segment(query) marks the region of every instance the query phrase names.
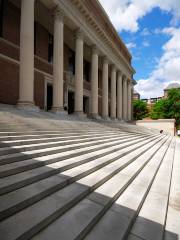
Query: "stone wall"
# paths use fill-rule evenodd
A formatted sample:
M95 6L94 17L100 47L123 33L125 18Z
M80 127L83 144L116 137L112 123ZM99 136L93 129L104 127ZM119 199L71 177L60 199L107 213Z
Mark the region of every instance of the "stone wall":
M140 120L136 121L136 125L145 127L149 129L158 129L159 131L162 130L165 132L167 132L171 134L171 135L175 135L175 119L159 119L157 120Z

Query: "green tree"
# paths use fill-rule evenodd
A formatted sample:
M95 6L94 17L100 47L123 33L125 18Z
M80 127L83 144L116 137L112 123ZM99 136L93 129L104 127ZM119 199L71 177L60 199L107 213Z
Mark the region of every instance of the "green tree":
M147 116L148 112L147 105L147 103L141 100L135 100L133 103L133 116L135 120L140 120Z
M176 123L179 124L180 122L180 89L170 89L168 93L168 97L167 99L163 99L157 102L154 106L151 113L151 118L153 119L166 118L164 119L170 118L174 118L176 119Z

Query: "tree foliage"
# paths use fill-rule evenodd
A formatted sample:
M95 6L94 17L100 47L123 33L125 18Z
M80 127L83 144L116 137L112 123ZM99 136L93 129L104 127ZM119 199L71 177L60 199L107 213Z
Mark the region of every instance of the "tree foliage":
M136 120L140 120L146 117L148 113L147 104L147 103L141 100L135 100L133 103L133 118Z
M151 114L151 118L154 119L164 118L166 119L171 118L169 119L174 118L176 119L176 123L179 124L180 122L180 89L170 89L168 93L168 97L167 99L163 99L157 102L156 103L153 108Z

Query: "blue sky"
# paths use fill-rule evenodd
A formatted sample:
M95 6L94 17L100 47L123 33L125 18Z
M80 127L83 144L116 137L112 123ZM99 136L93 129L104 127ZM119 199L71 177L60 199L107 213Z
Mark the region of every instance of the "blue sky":
M163 52L162 47L170 38L169 36L160 34L156 34L157 29L168 27L171 20L172 15L166 12L162 12L159 8L155 8L148 14L139 21L140 28L136 33L132 33L125 31L121 31L120 35L123 40L126 44L133 42L136 46L129 49L133 57L132 60L133 67L136 69L136 73L134 76L135 79L147 78L151 72L157 64L158 59L159 59Z
M180 82L180 0L150 0L146 1L138 0L99 0L105 9L116 29L125 43L132 55L132 64L136 71L134 78L138 83L135 88L141 95L141 97L154 97L163 95L163 90L169 83L176 82Z

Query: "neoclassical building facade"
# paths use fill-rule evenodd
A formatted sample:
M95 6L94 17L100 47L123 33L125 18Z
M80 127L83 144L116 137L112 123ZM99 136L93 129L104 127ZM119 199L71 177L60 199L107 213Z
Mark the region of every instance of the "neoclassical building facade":
M3 103L16 105L20 108L38 108L46 110L50 110L56 113L70 113L81 114L85 113L90 116L96 118L100 117L107 118L118 119L127 121L132 119L132 95L134 82L133 75L135 72L131 65L131 55L115 30L103 8L97 0L0 0L0 103Z

